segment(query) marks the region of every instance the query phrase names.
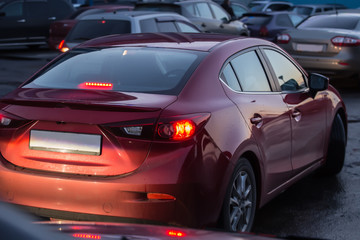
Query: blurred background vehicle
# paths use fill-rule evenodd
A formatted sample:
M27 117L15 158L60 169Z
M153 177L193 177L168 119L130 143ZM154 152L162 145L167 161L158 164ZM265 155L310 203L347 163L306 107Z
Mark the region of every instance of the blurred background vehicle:
M307 16L322 12L331 11L342 9L346 9L347 8L343 5L339 4L301 4L299 5L294 5L292 12L297 13L297 14Z
M0 46L22 46L37 47L42 45L46 45L49 34L49 26L53 21L63 19L72 13L74 10L73 6L65 0L41 0L43 1L35 0L10 0L5 1L0 1Z
M117 12L97 14L88 15L79 20L59 46L59 50L63 52L68 50L87 40L103 36L115 34L134 33L157 32L184 32L197 33L201 31L186 18L176 13L166 12L135 11L123 11L121 12Z
M349 78L354 77L359 78L360 68L360 11L356 10L340 10L335 12L330 12L311 16L301 23L294 29L284 31L277 39L277 43L294 57L304 68L310 72L318 72L333 78Z
M203 32L214 33L230 34L244 36L249 36L250 33L245 24L237 20L232 21L231 16L218 4L210 0L192 0L190 1L177 1L173 3L152 2L146 3L139 3L135 5L135 10L167 11L170 11L179 13L187 18L194 24Z
M277 35L280 34L282 31L293 28L305 18L304 16L289 12L258 12L256 13L248 13L244 14L240 20L245 23L248 27L250 31L252 37L259 37L276 43Z
M239 19L244 14L248 12L250 12L250 10L247 6L247 5L241 3L236 1L237 0L231 0L230 3L230 7L232 8L236 19ZM221 0L212 0L215 2L219 4L220 5L225 1Z
M263 12L282 11L288 11L292 9L293 5L291 2L281 1L261 1L255 0L250 3L249 6L251 12Z
M80 7L73 13L65 19L56 21L50 24L48 44L51 49L57 49L60 42L65 39L66 36L71 29L76 23L80 19L85 16L92 14L107 12L122 11L128 11L133 9L133 6L117 5L109 4L107 5L96 5L85 7Z

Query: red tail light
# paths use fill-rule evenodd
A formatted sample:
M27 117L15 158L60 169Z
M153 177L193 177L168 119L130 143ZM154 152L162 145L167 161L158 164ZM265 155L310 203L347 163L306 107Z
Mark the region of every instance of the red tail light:
M162 139L177 140L185 140L191 138L206 122L209 118L211 114L191 114L193 115L180 116L165 118L161 119L158 124L157 128L157 132L158 136Z
M185 232L177 230L168 230L167 232L167 236L174 237L184 237L186 236Z
M62 40L58 46L58 49L62 52L67 52L69 49L66 44L65 41L66 40Z
M112 83L98 82L85 82L80 84L77 86L81 89L90 89L107 90L111 90L113 86L113 84Z
M0 128L16 128L21 126L30 121L23 119L22 119L16 116L14 116L10 114L2 112L0 112Z
M284 44L290 43L289 42L291 39L290 35L286 34L279 34L277 37L277 43Z
M332 37L331 41L334 46L344 47L348 47L359 46L360 44L360 39L356 38L342 36L338 36L333 38Z
M269 33L267 28L265 27L267 26L262 26L260 29L259 35L263 37L269 36L268 35Z

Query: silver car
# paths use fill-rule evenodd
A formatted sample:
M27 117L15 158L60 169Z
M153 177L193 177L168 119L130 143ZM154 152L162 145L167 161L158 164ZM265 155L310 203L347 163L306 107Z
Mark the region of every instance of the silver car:
M295 29L290 29L277 36L277 43L288 52L308 71L321 73L331 78L350 78L354 77L359 80L360 66L360 11L354 11L350 12L346 10L324 14L314 15L308 18L297 26Z

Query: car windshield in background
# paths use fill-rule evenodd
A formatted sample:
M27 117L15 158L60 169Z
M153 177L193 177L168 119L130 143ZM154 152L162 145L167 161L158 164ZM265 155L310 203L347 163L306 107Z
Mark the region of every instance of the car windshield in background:
M102 36L114 34L118 34L131 33L131 25L130 21L124 20L86 20L78 22L68 36L66 41L73 42L80 42ZM91 29L91 31L88 30Z
M297 27L298 29L319 28L326 28L343 29L347 29L351 30L358 29L359 27L359 22L360 18L359 16L355 17L354 15L317 15L307 19L307 20L303 22Z
M93 49L78 49L67 53L54 64L50 67L45 69L32 78L31 82L22 87L25 88L46 88L69 89L83 89L106 90L126 92L159 93L159 94L176 95L181 91L189 76L197 66L205 54L204 52L180 50L164 50L156 48L148 48L130 47L126 48L116 47L117 48Z
M293 10L293 12L294 12L301 15L307 15L307 16L311 14L312 12L312 8L310 7L303 7L297 6L299 7L295 7Z

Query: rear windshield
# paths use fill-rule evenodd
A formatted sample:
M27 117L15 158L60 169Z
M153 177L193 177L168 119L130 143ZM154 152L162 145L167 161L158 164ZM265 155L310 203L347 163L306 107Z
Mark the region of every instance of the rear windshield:
M313 16L309 18L303 22L298 26L299 29L316 28L325 28L344 29L353 30L357 28L358 24L359 24L360 16L350 15L316 15L318 16Z
M130 21L124 20L84 20L77 23L69 34L66 39L69 42L81 42L98 37L107 35L116 34L131 33L131 25Z
M262 25L266 25L272 18L272 16L258 15L260 16L253 15L255 16L245 16L241 18L241 21L248 25L257 25L261 26Z
M114 47L116 48L95 49L75 49L65 54L55 62L43 70L31 79L23 88L45 88L68 89L86 89L128 92L155 93L171 95L175 95L179 94L189 77L198 65L206 53L195 51L168 49L150 48L130 47L126 48L122 47Z

